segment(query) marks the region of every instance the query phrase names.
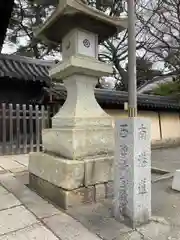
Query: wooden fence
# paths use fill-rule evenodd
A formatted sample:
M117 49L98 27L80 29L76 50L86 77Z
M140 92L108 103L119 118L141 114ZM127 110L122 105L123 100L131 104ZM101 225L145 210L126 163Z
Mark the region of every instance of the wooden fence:
M48 111L42 106L23 105L15 104L17 105L9 104L4 104L4 103L0 105L0 155L13 154L18 154L27 153L31 151L41 151L42 147L42 140L41 133L43 128L49 128L49 118Z

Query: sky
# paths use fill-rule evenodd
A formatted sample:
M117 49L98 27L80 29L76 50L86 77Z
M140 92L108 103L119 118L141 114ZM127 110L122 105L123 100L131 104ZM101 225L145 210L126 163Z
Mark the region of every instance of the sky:
M13 44L4 44L2 49L2 53L5 54L11 54L15 52L16 50L16 46Z

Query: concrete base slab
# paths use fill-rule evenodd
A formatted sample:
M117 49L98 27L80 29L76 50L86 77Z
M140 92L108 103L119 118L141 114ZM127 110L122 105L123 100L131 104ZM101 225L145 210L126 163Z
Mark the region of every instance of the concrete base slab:
M16 231L38 222L34 215L31 214L27 209L22 206L19 206L5 210L2 210L0 213L0 235L2 235L8 233L12 231Z
M39 239L54 240L58 240L58 238L49 230L46 227L39 223L37 223L32 225L14 232L11 232L5 235L1 236L0 235L0 240L20 240L35 239Z
M169 238L169 233L171 232L171 228L169 224L167 223L165 224L161 222L162 220L162 219L159 221L150 221L149 224L144 225L138 228L137 227L137 231L144 237L144 239L163 240L167 239L168 236Z
M180 191L180 170L176 170L174 176L172 184L172 189L175 190Z
M60 213L62 214L57 215L44 219L43 220L44 224L47 225L49 229L59 237L59 239L64 240L101 240L97 235L92 233L79 222L71 217L65 213Z
M26 170L26 166L23 165L15 161L12 157L6 156L1 156L0 159L0 166L1 170L3 169L7 171L14 172L22 171Z
M5 195L10 193L4 188L0 185L0 196Z
M1 195L0 200L0 211L2 210L11 208L17 206L21 205L21 203L18 199L13 196L13 194L9 193L7 194L5 194Z
M98 201L107 198L112 195L111 183L106 183L93 185L91 186L78 188L73 190L66 190L55 185L43 179L38 177L31 173L30 172L29 179L29 187L34 190L42 196L43 196L50 200L59 206L64 209L69 209L67 208L73 207L84 204L85 203L90 203Z
M170 237L171 227L168 225L164 225L160 223L151 221L149 224L144 225L141 227L129 232L119 236L113 240L138 240L147 239L158 240L162 240L173 239L168 237Z

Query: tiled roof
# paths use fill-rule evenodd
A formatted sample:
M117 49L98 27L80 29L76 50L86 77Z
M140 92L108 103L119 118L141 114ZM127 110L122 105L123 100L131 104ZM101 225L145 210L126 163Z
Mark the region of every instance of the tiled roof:
M138 94L138 107L141 107L147 109L156 109L158 108L163 110L167 109L170 110L174 110L176 111L180 109L180 105L178 100L174 98L170 97L159 96L143 94ZM128 102L128 94L127 92L111 90L103 89L95 89L95 96L99 104L104 104L116 106L122 105L121 106L126 102ZM63 101L66 99L67 93L64 85L62 84L56 84L52 90L52 94L53 93L58 95L58 99Z
M176 76L174 75L166 75L162 76L159 76L155 77L151 80L148 81L138 88L138 93L142 94L145 93L149 92L158 87L159 84L163 84L165 83L172 82L174 77Z
M10 55L0 54L0 77L5 77L5 76L23 80L36 81L49 82L50 84L51 80L48 73L49 68L54 64L54 61L50 61L40 60L30 58L16 55Z
M19 79L27 81L41 81L47 83L44 85L49 86L50 82L51 84L51 79L48 73L49 68L54 64L54 61L39 60L21 56L13 55L8 55L0 54L0 78L5 76ZM170 97L166 97L158 96L143 94L138 94L138 106L147 109L156 109L158 108L163 110L167 109L171 110L176 111L180 109L180 105L178 100L174 98ZM128 92L119 91L104 89L95 89L95 95L98 102L102 105L104 104L118 108L124 104L124 102L128 102ZM57 84L51 89L53 94L57 96L60 101L65 101L67 94L66 90L63 84ZM48 92L50 90L47 88Z

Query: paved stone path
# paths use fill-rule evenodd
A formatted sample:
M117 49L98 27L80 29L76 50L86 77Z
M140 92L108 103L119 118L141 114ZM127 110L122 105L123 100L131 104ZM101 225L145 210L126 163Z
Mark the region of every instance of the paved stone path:
M12 174L5 174L0 176L0 240L30 240L34 239L49 240L71 240L75 239L82 240L86 239L91 240L100 240L96 235L92 233L87 229L79 222L73 218L56 208L51 204L46 201L30 190L24 185L17 180Z
M78 221L58 209L43 199L24 185L24 180L27 181L27 174L26 174L28 162L28 156L19 155L21 156L10 156L0 157L0 240L32 240L36 239L41 240L59 240L57 239L66 240L99 240L98 236L87 229Z
M28 154L23 154L25 155L14 155L0 156L0 174L7 173L7 172L16 173L24 171L27 171L28 167Z
M159 150L153 150L152 153L152 166L158 168L167 170L171 172L175 172L176 169L180 169L180 147L176 147L174 148L170 148L164 149L166 148Z
M25 185L28 181L27 169L28 163L28 155L19 155L21 156L0 157L0 240L31 240L35 239L44 240L101 240L99 239L108 240L180 240L180 193L171 190L171 178L165 180L156 182L152 184L152 204L153 214L159 216L151 220L149 224L143 226L133 230L121 223L116 221L112 215L112 200L101 201L101 202L72 209L65 212L57 208L47 201L43 199Z

